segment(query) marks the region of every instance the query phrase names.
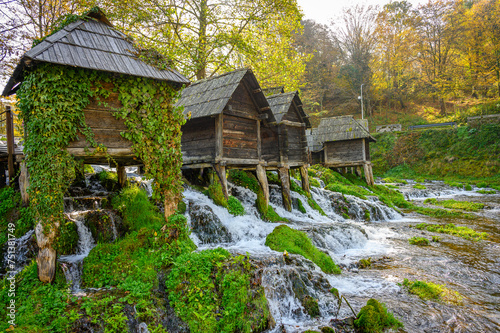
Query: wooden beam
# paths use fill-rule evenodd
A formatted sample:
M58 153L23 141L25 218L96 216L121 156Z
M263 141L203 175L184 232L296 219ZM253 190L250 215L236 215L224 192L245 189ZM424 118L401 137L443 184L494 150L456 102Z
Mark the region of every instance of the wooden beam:
M215 159L222 158L223 154L223 143L222 139L223 135L223 113L219 114L215 117Z
M257 165L256 168L256 172L258 180L264 195L266 206L266 208L269 204L269 187L265 168L261 165Z
M258 119L256 123L257 129L257 151L258 159L261 160L261 126L260 126L261 124L259 120Z
M266 113L262 114L259 114L257 117L257 119L261 120L265 120L268 119L268 114Z
M222 188L222 191L226 200L228 200L229 196L228 191L227 181L226 174L226 167L219 164L214 164L213 167L216 172L217 175Z
M184 165L188 164L199 163L208 163L211 165L215 160L213 156L211 155L205 155L203 156L183 157L183 163Z
M306 127L306 125L307 124L298 122L294 122L287 120L282 120L281 123L288 126L295 127Z
M285 209L289 211L292 211L291 193L290 190L290 183L289 168L287 167L282 167L278 169L278 171L281 183L282 190L283 204Z
M257 116L244 112L236 110L224 110L223 113L229 115L247 119L257 120L258 118Z
M104 157L108 156L117 157L135 157L135 154L132 148L108 148L106 152L95 152L96 148L67 148L68 153L76 157L91 157L89 156L98 157ZM136 163L140 164L141 162Z
M9 185L13 184L15 176L14 161L15 149L14 144L14 128L12 110L9 104L6 108L6 127L7 141L8 163Z
M260 108L260 111L264 112L269 110L272 109L268 106Z
M310 195L310 187L308 175L307 166L306 167L305 165L300 167L300 171L302 187L303 190Z
M374 185L374 181L373 176L371 163L366 163L362 166L364 167L365 179L368 185L372 186Z

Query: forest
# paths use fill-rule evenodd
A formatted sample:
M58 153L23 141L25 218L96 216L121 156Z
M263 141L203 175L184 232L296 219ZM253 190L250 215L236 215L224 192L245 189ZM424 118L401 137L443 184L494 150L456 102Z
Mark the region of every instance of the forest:
M20 55L30 48L34 40L41 39L76 14L97 5L104 10L114 26L133 38L142 48L154 50L168 59L167 64L194 81L223 73L236 68L251 67L264 88L284 86L286 91L300 90L306 111L310 113L314 127L321 117L345 114L360 114L360 91L362 84L364 109L373 124L399 122L416 124L443 118L487 100L489 107L479 112L495 113L500 90L500 2L493 0L471 1L430 1L424 5L412 6L408 1L393 1L379 7L361 6L345 7L342 13L332 13L331 25L320 24L305 18L295 0L259 0L250 2L242 0L227 2L203 0L91 1L39 0L4 1L1 11L3 18L0 22L0 45L1 75L4 80L12 71Z

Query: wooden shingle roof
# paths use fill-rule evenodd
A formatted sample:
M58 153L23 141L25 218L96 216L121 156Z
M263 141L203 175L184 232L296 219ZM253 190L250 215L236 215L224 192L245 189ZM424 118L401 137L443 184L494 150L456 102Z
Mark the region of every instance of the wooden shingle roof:
M126 35L114 29L101 11L91 13L85 18L69 24L57 32L47 37L32 49L25 53L8 82L3 92L4 96L14 94L16 87L22 80L22 74L24 68L38 62L44 62L90 69L155 79L180 84L187 84L191 82L174 69L161 70L140 60L137 55L137 50Z
M277 123L280 123L289 110L289 108L293 105L296 107L302 120L306 125L306 129L311 127L308 117L305 113L302 107L302 103L298 95L298 92L290 92L288 93L280 93L267 97L268 101Z
M307 133L308 144L311 150L316 151L321 150L324 143L327 142L349 140L367 138L372 142L376 141L374 137L370 135L368 128L368 119L356 119L352 116L338 116L340 117L322 118L318 127L319 128L313 129Z
M185 88L175 106L184 106L184 113L187 117L189 114L192 119L215 115L221 113L232 97L234 92L241 83L246 85L256 104L260 113L268 113L268 121L274 121L274 117L270 109L268 101L262 92L258 83L251 69L243 68L214 77L198 81Z

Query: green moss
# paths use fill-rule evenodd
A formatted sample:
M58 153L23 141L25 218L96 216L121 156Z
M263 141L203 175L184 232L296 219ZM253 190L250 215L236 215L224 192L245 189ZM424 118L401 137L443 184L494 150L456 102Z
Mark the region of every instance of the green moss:
M437 205L447 208L454 209L460 209L468 211L477 211L484 208L484 204L480 203L476 203L464 201L457 201L452 199L448 200L438 201L437 199L433 198L429 198L424 201L424 203L428 204Z
M54 248L58 254L66 255L75 253L76 248L78 244L79 237L76 224L70 220L65 220L61 224L57 230L56 237L54 244Z
M357 318L354 322L355 327L359 329L362 332L372 333L383 332L387 328L392 328L396 329L404 326L403 324L395 318L393 314L387 311L385 305L374 299L370 299L364 307L360 311L357 316Z
M463 184L459 182L447 180L445 180L445 184L446 184L452 187L463 188Z
M184 214L186 212L187 208L187 206L185 202L181 200L182 201L179 201L177 208L177 213L182 214Z
M112 206L122 214L124 224L127 229L137 231L144 227L150 227L158 230L164 225L164 219L158 211L157 207L150 201L145 190L142 189L136 186L130 186L122 190L119 195L114 197L112 200Z
M85 223L89 228L91 232L93 237L97 242L102 243L106 243L114 241L113 224L112 217L110 217L106 211L99 210L90 212L85 216Z
M102 186L111 192L119 190L118 177L116 172L102 171L97 174L97 177Z
M332 287L329 291L337 298L340 298L340 294L337 288Z
M488 234L484 232L477 232L467 227L460 226L456 226L453 224L441 225L421 223L413 227L420 230L426 230L431 232L435 232L447 234L460 237L471 240L477 241L488 238Z
M207 250L197 253L184 254L176 259L174 267L166 280L166 286L171 304L180 318L187 322L192 332L244 332L261 331L267 328L270 316L263 287L250 284L255 268L247 258L242 256L234 257L226 250L219 248L212 250Z
M496 194L496 191L494 190L478 190L477 193L486 194Z
M298 205L298 210L303 213L305 214L307 212L303 205L301 200L299 199L297 199Z
M22 236L34 227L34 221L32 209L29 207L23 207L20 193L9 187L0 188L0 255L3 248L3 244L7 241L9 233L14 235L17 239ZM8 230L9 228L9 223L14 223L16 226L13 232Z
M235 169L231 169L229 172L229 180L235 184L249 189L253 191L255 193L257 193L260 187L259 183L255 176L249 172L247 172L240 170Z
M229 198L227 202L228 204L228 210L232 215L237 216L243 215L245 214L245 210L243 206L239 200L233 196L229 196Z
M214 178L213 183L209 185L208 190L208 195L213 201L216 205L228 208L228 203L223 193L221 184L220 183L217 177L214 173Z
M302 303L307 313L312 317L318 317L320 314L318 302L319 301L308 295L307 294L302 302Z
M382 179L385 183L398 183L407 184L407 182L406 180L393 177L387 177Z
M485 182L479 182L478 184L477 182L477 187L482 188L487 188L488 186L489 185Z
M321 328L321 333L335 333L336 331L332 328L326 326Z
M267 236L265 245L276 251L282 252L286 250L287 252L301 255L317 264L325 273L341 274L340 269L336 266L331 257L317 249L305 233L301 231L293 229L285 225L280 225L274 229L272 233Z
M438 236L432 236L432 242L439 242L440 241L440 237Z
M257 195L256 204L258 210L263 220L271 222L288 222L288 219L280 217L274 210L271 205L266 205L266 203L264 195L261 189L259 188Z
M87 174L94 174L95 172L95 171L91 165L87 164L85 164L84 167L84 173Z
M371 218L370 212L367 210L365 210L364 213L364 219L367 221L369 221Z
M413 187L413 188L418 189L424 190L427 188L423 185L419 184L415 184Z
M404 279L403 284L409 292L418 296L424 300L434 300L457 305L463 305L462 298L460 294L445 287L445 285L440 285L430 282L422 281L414 280L416 281L411 281L407 279Z
M367 258L369 259L363 259L359 260L358 265L358 267L362 269L370 267L372 265L371 260L371 258Z
M416 212L421 214L439 218L456 217L467 218L471 219L475 217L474 216L470 214L466 214L458 210L450 210L434 208L423 207L412 205L411 204L409 208L410 208Z
M315 187L316 187L320 188L321 186L319 182L316 178L312 177L309 177L309 180L310 186Z
M429 240L425 238L421 237L412 237L408 240L411 245L426 246L430 244Z
M330 191L337 192L348 195L352 195L366 200L366 196L373 194L368 191L360 187L356 186L346 185L338 183L331 183L327 185L326 184L325 189Z
M472 191L472 186L470 184L466 184L464 188L466 191Z

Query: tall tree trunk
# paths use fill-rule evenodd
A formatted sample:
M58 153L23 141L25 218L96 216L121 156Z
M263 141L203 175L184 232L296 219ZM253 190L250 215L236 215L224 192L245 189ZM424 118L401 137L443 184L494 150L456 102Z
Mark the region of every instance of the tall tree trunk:
M206 34L207 24L207 13L208 11L207 0L202 0L200 3L199 29L197 57L197 71L196 76L198 80L206 78L206 58L207 38Z
M444 99L440 97L439 99L440 107L440 115L442 116L446 116L447 114L446 107Z

